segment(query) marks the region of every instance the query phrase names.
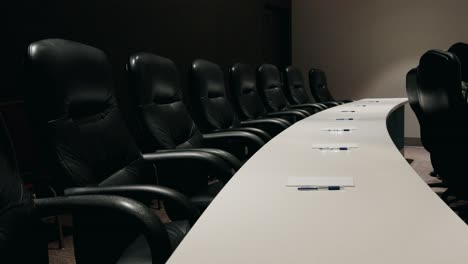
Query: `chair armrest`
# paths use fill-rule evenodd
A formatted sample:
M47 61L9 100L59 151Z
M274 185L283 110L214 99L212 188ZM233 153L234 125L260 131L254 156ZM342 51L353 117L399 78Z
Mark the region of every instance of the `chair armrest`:
M268 113L267 116L272 117L291 117L295 120L297 121L305 118L309 116L303 112L299 110L284 110L282 111Z
M168 150L161 152L157 152L153 153L143 154L143 159L147 162L154 162L157 164L162 164L166 162L173 162L175 161L180 162L182 166L186 162L198 162L208 167L206 168L212 169L217 177L218 178L225 183L229 181L233 174L231 166L221 158L211 153L203 152L196 150L184 149L186 150L178 150L176 151Z
M329 107L330 108L332 107L341 105L341 103L333 101L328 101L326 102L320 102L323 104Z
M290 126L292 124L286 120L278 118L261 118L263 119L258 119L245 121L241 121L241 126L244 127L256 127L264 130L268 132L270 135L275 136Z
M309 109L309 110L305 110L311 114L317 113L318 112L324 110L323 106L317 105L318 104L314 104L310 103L312 104L307 104L291 105L290 108L293 109ZM310 109L312 111L309 111Z
M243 147L247 147L249 151L249 154L253 154L261 148L265 143L261 138L249 132L241 131L226 131L222 132L215 132L211 133L203 134L203 139L206 144L211 147L223 149L228 149L234 143Z
M225 130L220 130L216 132L233 131L242 131L246 132L251 133L257 136L265 142L268 142L272 137L270 134L263 130L258 128L252 127L235 127L237 128L232 128Z
M200 216L200 212L197 207L192 204L188 198L181 193L168 187L151 185L125 185L123 186L90 187L76 187L67 189L64 191L66 196L89 195L114 195L132 199L142 202L156 199L165 201L170 200L179 206L184 212L185 216L192 226Z
M87 196L60 197L36 199L34 201L35 207L39 215L43 217L55 215L68 214L90 214L90 212L110 213L114 213L125 216L134 221L135 225L127 228L134 227L145 236L151 251L152 259L153 263L164 263L169 257L171 252L169 238L164 226L159 219L149 208L138 202L124 197L115 196L93 195L85 195Z
M233 155L225 150L213 148L190 148L188 149L179 149L163 150L159 150L158 153L171 152L176 152L180 151L182 152L187 150L196 151L206 152L221 157L224 161L228 162L232 169L236 171L239 170L242 165L241 161Z

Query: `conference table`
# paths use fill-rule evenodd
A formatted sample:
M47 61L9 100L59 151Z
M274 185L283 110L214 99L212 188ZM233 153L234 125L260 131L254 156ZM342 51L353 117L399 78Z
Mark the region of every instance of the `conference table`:
M468 227L431 189L411 167L395 144L387 127L389 117L406 104L407 98L387 98L383 99L365 99L331 108L313 115L296 123L275 137L261 149L237 172L202 215L169 259L167 263L197 263L201 264L250 263L378 264L389 263L468 263ZM291 177L352 177L355 187L345 187L340 190L319 190L303 191L285 185ZM326 144L336 147L348 146L348 150L328 148Z

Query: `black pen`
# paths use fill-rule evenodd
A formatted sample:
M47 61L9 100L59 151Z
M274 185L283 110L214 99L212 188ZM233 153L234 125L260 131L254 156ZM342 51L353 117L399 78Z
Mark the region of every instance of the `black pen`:
M300 191L304 191L317 190L322 190L320 189L327 190L341 190L341 187L339 186L326 186L322 187L314 186L304 186L302 187L301 187L296 188Z

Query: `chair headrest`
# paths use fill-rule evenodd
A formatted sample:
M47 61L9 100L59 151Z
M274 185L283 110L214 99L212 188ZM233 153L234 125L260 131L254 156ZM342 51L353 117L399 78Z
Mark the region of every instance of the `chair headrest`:
M454 107L458 106L463 103L463 98L461 92L461 82L460 63L456 56L452 53L439 50L430 50L421 57L417 70L418 80L418 93L419 103L423 112L429 114L436 114L442 112L448 111Z
M255 71L253 67L247 64L239 63L235 63L231 68L231 89L233 89L234 93L238 95L241 94L246 94L256 90L256 80Z
M326 79L326 75L325 75L324 71L323 71L319 69L311 68L309 71L309 76L310 80L315 82L316 85L326 84L327 83Z
M262 64L258 69L258 74L259 74L258 78L260 83L261 83L262 87L258 87L261 89L267 89L279 87L281 86L280 72L276 66L271 64Z
M298 69L293 66L288 66L285 70L286 76L286 80L288 85L291 86L303 86L304 84L302 74Z
M29 74L27 87L35 97L30 99L41 105L35 108L39 111L45 111L43 117L50 120L66 117L79 117L97 114L114 104L112 95L113 85L111 73L111 68L106 55L99 49L76 42L60 39L47 39L30 44L26 60L26 69Z
M129 75L131 90L134 95L138 105L144 105L152 103L161 104L169 104L177 101L181 101L181 88L179 72L175 64L172 60L149 53L138 53L130 57L127 67Z
M219 65L209 61L200 59L196 59L192 64L192 80L193 84L198 91L200 96L210 98L225 97L225 90L224 75L222 70Z

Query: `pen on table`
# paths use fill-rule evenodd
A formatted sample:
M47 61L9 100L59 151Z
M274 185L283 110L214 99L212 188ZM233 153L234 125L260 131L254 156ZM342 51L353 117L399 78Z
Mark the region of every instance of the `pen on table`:
M335 120L354 120L354 118L338 118Z
M348 132L352 130L350 129L328 129L325 131L334 132L342 132L340 131Z
M342 151L349 150L351 149L348 147L322 147L317 149L322 150L338 150Z
M320 189L327 190L341 190L341 187L339 186L325 186L321 187L317 186L304 186L296 188L300 191L318 190L322 190Z

